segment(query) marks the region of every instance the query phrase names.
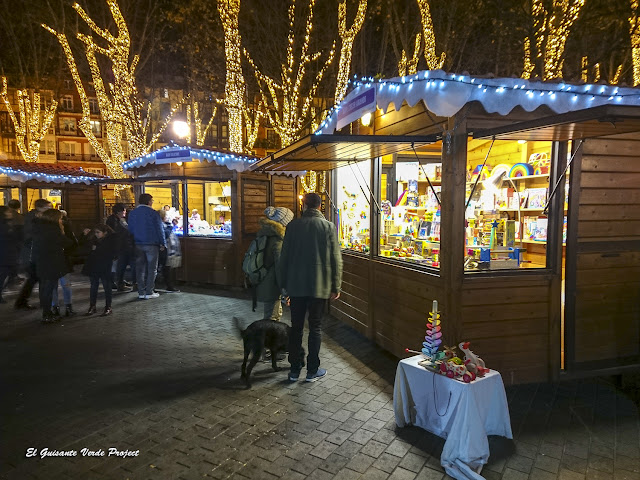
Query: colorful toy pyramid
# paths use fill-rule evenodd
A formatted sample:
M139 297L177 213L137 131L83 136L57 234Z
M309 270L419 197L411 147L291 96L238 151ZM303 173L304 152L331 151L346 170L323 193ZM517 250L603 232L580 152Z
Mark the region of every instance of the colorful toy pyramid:
M433 302L432 310L426 324L426 331L425 340L423 344L422 352L427 358L431 364L435 364L435 362L441 360L445 357L445 353L439 350L440 346L442 343L442 335L440 323L440 314L438 311L438 303L435 299Z

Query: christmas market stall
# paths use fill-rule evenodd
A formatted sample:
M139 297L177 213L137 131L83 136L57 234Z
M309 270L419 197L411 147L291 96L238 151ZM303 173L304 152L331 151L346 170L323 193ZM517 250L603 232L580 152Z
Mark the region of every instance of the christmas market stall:
M85 227L94 225L100 222L102 218L101 197L101 188L93 182L106 178L102 175L87 172L79 168L56 164L52 164L0 159L0 205L7 205L10 200L19 200L22 206L22 212L25 213L34 208L34 202L38 199L43 198L49 200L53 204L54 208L63 209L67 212L77 234Z
M640 366L640 90L612 85L549 83L512 78L484 78L427 71L406 77L353 82L354 89L336 106L317 132L250 166L256 172L315 170L330 171L327 217L337 225L344 261L343 292L330 308L332 315L349 324L398 357L405 357L407 348L420 350L426 319L433 300L438 300L443 318L443 346L469 340L491 367L500 371L506 384L554 380L560 377L614 374Z
M154 198L154 209L167 208L174 222L176 233L181 236L183 258L182 265L177 272L178 280L232 287L242 287L244 279L241 266L244 254L259 228L259 221L268 205L287 207L296 212L298 208L297 178L283 175L271 175L248 172L248 168L257 158L225 152L174 146L168 146L149 154L126 162L123 166L125 170L133 174L133 192L136 200L141 193L150 193Z

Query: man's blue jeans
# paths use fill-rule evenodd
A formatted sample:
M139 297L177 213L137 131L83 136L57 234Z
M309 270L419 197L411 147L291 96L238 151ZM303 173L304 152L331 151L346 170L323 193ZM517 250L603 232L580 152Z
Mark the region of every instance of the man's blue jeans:
M138 286L138 292L139 296L144 295L149 295L153 294L157 272L159 253L159 245L135 245L136 261L136 279Z

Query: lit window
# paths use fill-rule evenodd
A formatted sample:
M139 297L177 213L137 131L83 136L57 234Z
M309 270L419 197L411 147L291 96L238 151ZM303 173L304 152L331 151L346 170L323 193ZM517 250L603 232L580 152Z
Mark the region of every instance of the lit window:
M337 190L337 206L339 214L338 236L342 248L365 253L369 251L370 245L370 208L369 204L370 180L370 162L359 162L351 165L336 169ZM309 179L306 183L311 183L314 179ZM317 176L315 180L317 185Z

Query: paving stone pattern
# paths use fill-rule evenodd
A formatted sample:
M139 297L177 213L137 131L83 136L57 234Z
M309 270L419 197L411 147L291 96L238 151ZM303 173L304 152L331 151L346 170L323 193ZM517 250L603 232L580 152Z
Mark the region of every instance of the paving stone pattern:
M259 363L254 370L253 389L247 390L239 379L243 348L231 322L234 314L249 322L260 317L250 309L250 301L242 294L185 286L182 292L140 302L134 292L114 296L114 314L109 318L77 316L54 325L40 325L38 311L16 313L11 304L0 305L0 479L261 479L368 479L426 480L447 478L438 460L445 440L416 427L396 428L391 404L397 359L338 321L326 319L321 356L328 377L314 383L286 381L286 361L281 372L273 372L269 363ZM606 379L507 387L514 441L491 437L491 458L481 474L488 479L640 479L640 430L637 404ZM82 313L87 310L88 283L79 275L74 282L74 305ZM52 458L26 457L27 448L79 451L76 457ZM134 457L108 456L109 448L140 452ZM105 457L81 456L82 448L105 451ZM16 293L5 295L12 302Z

